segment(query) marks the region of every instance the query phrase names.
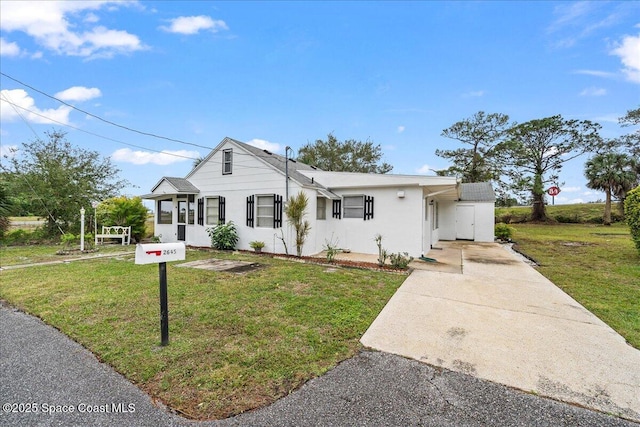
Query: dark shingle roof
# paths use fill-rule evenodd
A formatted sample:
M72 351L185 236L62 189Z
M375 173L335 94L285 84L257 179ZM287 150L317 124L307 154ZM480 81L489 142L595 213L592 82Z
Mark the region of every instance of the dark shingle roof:
M154 187L152 191L154 191L162 181L166 181L172 186L176 189L177 193L195 194L199 193L199 189L192 184L191 182L184 178L174 177L163 177L159 183Z
M228 138L241 147L280 171L284 174L286 170L286 159L282 156L250 145L230 138ZM288 161L288 173L290 178L307 187L320 189L329 191L325 187L299 172L301 170L319 170L318 168L290 159Z
M463 201L494 202L496 199L494 191L490 182L483 182L479 183L461 183L461 191L460 200Z

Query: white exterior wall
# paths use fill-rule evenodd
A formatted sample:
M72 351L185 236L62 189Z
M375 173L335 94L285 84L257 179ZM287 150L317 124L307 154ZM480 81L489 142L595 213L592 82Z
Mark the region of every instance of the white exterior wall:
M362 189L361 188L343 189L333 192L340 196L359 195L374 196L374 218L365 221L361 218L349 218L335 219L331 217L332 206L328 206L328 217L323 227L326 238L330 239L332 234L338 241L338 247L361 253L377 254L378 250L374 239L377 234L382 234L382 246L390 253L406 252L415 257L422 255L422 208L423 202L422 189L417 187L411 188L390 188ZM404 191L404 198L398 198L398 191Z
M451 241L456 239L456 202L452 201L444 201L439 203L439 240L447 240Z

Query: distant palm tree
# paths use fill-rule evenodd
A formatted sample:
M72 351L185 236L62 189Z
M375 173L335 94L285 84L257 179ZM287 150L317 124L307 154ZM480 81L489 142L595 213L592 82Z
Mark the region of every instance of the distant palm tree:
M623 153L608 153L604 154L598 154L586 162L585 167L585 175L588 181L586 186L592 189L604 191L606 196L603 225L611 225L611 203L612 195L621 200L625 197L627 192L636 186L638 182L637 165L637 161L628 155Z
M202 156L198 156L200 157L194 159L192 165L193 168L197 167L204 159Z

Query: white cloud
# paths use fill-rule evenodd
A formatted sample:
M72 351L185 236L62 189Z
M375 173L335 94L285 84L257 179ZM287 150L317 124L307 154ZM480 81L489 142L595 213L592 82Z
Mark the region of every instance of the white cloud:
M603 96L607 94L606 90L607 89L594 87L590 87L584 89L584 90L580 92L579 96Z
M32 123L43 124L69 124L69 115L72 110L70 106L61 106L56 109L48 109L42 110L35 106L35 100L28 95L26 91L20 89L6 90L0 91L0 115L2 122L6 121L8 122L20 120L21 117Z
M593 76L597 77L608 78L612 78L616 76L616 74L614 73L604 71L596 70L577 70L572 73L576 74L580 74Z
M486 93L487 92L483 90L480 90L476 91L471 91L464 94L462 95L465 97L481 97L485 95Z
M123 148L115 151L110 157L115 161L117 161L139 165L149 164L162 165L167 165L179 162L188 161L192 161L200 157L199 152L186 150L164 150L160 152L134 151L128 148Z
M54 96L64 101L85 101L96 98L102 96L100 89L96 88L89 88L81 86L74 86L63 91L56 93Z
M196 34L203 30L207 30L214 33L223 30L227 30L228 28L227 24L221 20L215 20L208 16L200 15L198 16L185 16L172 19L169 26L160 26L161 29L168 32L189 35Z
M625 67L622 71L626 76L628 80L636 83L640 83L640 34L637 36L625 36L622 41L616 48L611 51L611 53L620 57L621 61Z
M10 158L14 157L18 150L18 146L16 145L0 145L0 157L5 158Z
M434 169L431 165L427 164L424 164L424 165L417 169L416 168L416 173L421 174L429 174L434 175L435 173Z
M282 151L283 150L280 144L276 143L273 143L265 140L257 139L253 139L247 142L250 145L264 150L265 149L271 152L277 153Z
M0 38L0 56L20 56L21 50L18 45L14 42L7 42L4 38Z
M0 3L0 30L7 32L22 32L32 37L36 44L41 47L61 55L78 56L91 58L102 57L111 57L116 54L132 52L146 48L137 36L121 30L113 30L100 26L92 27L98 18L93 12L106 6L106 10L110 12L122 6L126 6L137 3L133 1L39 1L35 7L33 2L4 1ZM88 12L83 19L82 12Z
M405 130L406 129L405 126L401 126L403 125L397 127L397 132L399 133L403 133Z

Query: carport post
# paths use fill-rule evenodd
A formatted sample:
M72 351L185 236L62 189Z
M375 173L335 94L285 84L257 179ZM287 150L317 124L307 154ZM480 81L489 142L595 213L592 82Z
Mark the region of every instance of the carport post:
M161 334L161 346L167 346L169 343L169 334L168 311L168 303L167 280L167 275L166 262L160 262L159 265L160 304L160 312Z

